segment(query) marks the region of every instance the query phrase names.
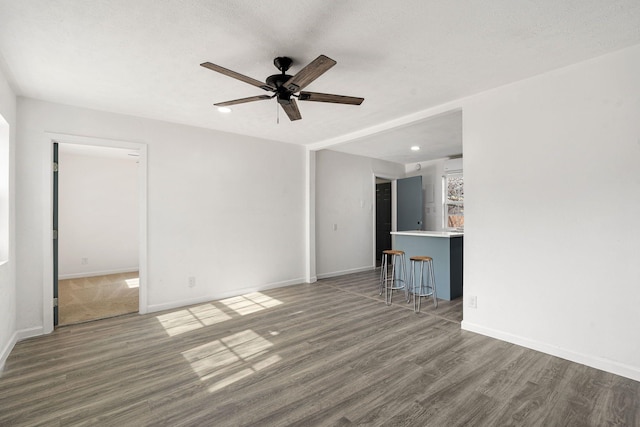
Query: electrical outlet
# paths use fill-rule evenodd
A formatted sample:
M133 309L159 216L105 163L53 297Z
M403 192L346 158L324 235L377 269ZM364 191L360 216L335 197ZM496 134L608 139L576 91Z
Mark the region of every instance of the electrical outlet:
M477 308L477 297L475 296L469 296L468 299L468 307L471 308Z
M88 258L81 258L81 264L83 265L87 265L88 263Z
M194 276L190 276L188 279L188 285L191 289L192 288L196 286L196 278Z

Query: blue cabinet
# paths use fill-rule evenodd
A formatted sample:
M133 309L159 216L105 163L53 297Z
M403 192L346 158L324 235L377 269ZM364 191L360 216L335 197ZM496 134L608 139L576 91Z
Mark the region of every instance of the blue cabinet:
M447 300L452 300L462 296L463 292L463 233L454 232L407 231L409 232L391 232L395 240L392 248L404 251L406 255L407 264L407 273L409 273L409 259L413 256L429 256L433 258L434 271L436 283L437 298Z

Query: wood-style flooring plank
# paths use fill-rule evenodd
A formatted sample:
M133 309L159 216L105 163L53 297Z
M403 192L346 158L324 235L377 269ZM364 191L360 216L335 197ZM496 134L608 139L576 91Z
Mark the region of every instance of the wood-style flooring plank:
M462 299L441 302L436 310L428 299L417 315L398 292L388 307L378 292L378 271L370 271L272 290L146 315L129 315L59 328L51 334L17 343L0 377L0 426L63 426L115 425L120 426L273 426L430 425L463 426L640 425L640 383L460 329Z

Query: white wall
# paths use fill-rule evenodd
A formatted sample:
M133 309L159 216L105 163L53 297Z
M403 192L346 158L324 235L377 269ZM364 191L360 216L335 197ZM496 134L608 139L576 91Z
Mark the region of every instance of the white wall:
M305 260L305 155L303 147L145 119L20 98L18 102L17 187L17 214L20 219L16 229L19 235L17 277L19 283L17 327L36 334L43 326L44 273L46 269L42 245L49 230L43 230L43 216L50 208L50 190L46 185L49 172L50 141L45 132L78 135L148 144L148 227L148 301L150 311L242 293L246 291L302 282ZM188 276L196 276L196 287L188 287Z
M640 45L632 48L487 92L466 101L464 105L465 225L465 296L477 295L477 310L465 307L463 327L640 380L640 341L637 334L640 317L640 133Z
M375 187L375 176L390 178L402 177L405 173L403 165L322 149L316 153L316 218L316 266L318 278L365 270L374 268L373 253L374 237L373 214Z
M138 169L137 158L121 154L118 158L114 155L86 154L69 152L67 144L60 144L59 155L59 225L58 229L59 255L59 279L98 275L137 270L139 254L138 217Z
M4 75L0 72L0 115L2 119L0 132L4 132L5 139L8 126L8 146L0 147L2 160L0 166L0 188L3 194L0 201L7 207L0 216L1 223L0 228L0 238L4 240L0 265L0 371L4 365L6 358L16 342L16 292L15 269L15 144L16 98Z

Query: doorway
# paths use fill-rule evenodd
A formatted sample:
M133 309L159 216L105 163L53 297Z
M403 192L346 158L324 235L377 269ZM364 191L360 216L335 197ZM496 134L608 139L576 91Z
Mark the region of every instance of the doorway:
M55 143L54 156L57 148L57 163L54 193L54 226L57 231L58 253L54 250L54 274L57 269L58 289L58 324L63 325L99 319L137 312L139 307L138 242L138 204L137 183L139 154L137 150L74 144Z
M380 266L382 255L382 251L388 249L392 248L391 232L392 230L392 185L390 180L382 178L376 177L376 238L375 257L376 267Z
M140 308L140 205L139 182L140 150L136 149L62 143L54 143L54 157L57 149L57 161L54 167L53 189L54 199L53 214L55 235L54 246L54 296L57 300L57 308L54 312L54 325L65 325L138 312Z

